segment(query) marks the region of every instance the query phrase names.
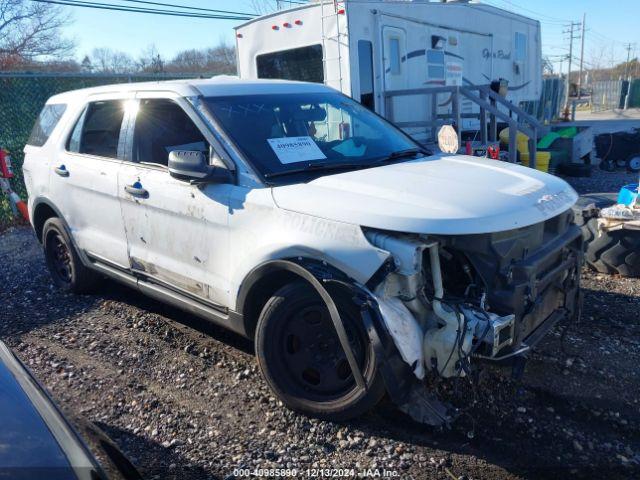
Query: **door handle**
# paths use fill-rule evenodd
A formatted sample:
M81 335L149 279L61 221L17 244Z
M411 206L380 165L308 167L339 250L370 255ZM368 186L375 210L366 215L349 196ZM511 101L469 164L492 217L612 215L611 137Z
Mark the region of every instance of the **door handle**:
M62 177L68 177L70 173L69 172L66 168L65 165L60 165L60 166L55 168L54 170L56 174Z
M132 185L126 185L125 187L125 191L131 195L135 197L142 198L148 198L149 196L149 192L145 189L142 186L139 182L137 182Z

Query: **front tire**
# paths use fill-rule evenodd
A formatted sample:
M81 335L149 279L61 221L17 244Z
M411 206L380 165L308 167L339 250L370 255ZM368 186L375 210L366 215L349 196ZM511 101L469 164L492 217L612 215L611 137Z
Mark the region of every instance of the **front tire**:
M367 386L364 390L357 387L326 306L315 290L307 282L297 281L282 287L268 300L259 317L255 341L258 364L268 385L288 407L303 414L333 421L342 421L359 416L377 404L384 394L384 385L378 370L375 355L355 305L344 295L333 296Z
M101 278L82 263L68 234L62 222L59 218L54 217L47 220L43 227L42 237L46 263L52 278L53 283L59 288L64 291L76 293L87 293L93 290Z

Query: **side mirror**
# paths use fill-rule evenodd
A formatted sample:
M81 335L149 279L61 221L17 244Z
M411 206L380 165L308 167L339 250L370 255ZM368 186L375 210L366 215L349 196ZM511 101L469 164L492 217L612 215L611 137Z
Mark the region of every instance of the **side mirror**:
M170 175L175 178L193 183L229 183L232 179L232 174L225 168L209 165L204 154L200 151L175 150L169 153L168 166Z

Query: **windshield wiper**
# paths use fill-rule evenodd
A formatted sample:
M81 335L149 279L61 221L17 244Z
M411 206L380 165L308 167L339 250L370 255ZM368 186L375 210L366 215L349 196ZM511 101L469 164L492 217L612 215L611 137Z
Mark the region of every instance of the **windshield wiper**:
M296 168L278 172L271 172L263 174L265 178L271 178L288 175L307 172L342 170L368 167L369 165L365 163L308 163L306 165Z
M376 164L383 163L399 159L413 157L419 154L430 155L432 153L425 149L419 148L411 148L409 149L399 150L391 153L388 155L377 160Z
M393 152L386 156L378 159L372 162L354 163L320 163L316 162L308 163L303 166L278 172L269 172L264 174L264 178L270 178L308 172L326 172L338 170L361 169L379 165L390 161L414 156L418 154L430 155L432 153L422 148L412 148Z

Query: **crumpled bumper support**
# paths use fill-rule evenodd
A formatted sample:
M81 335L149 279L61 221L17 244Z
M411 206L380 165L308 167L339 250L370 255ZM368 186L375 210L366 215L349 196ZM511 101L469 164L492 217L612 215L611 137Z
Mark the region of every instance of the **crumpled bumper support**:
M359 284L340 272L319 261L309 259L298 258L281 261L280 266L299 275L310 283L326 303L335 329L347 359L358 388L366 389L368 387L349 343L345 328L335 303L325 286L334 284L350 291L356 304L360 307L361 317L373 348L377 363L389 395L393 402L417 421L434 426L449 425L452 420L445 406L434 397L430 396L424 386L414 375L411 367L401 357L386 327L378 305L374 297L365 286Z

